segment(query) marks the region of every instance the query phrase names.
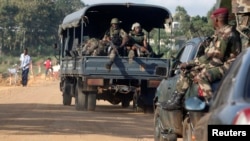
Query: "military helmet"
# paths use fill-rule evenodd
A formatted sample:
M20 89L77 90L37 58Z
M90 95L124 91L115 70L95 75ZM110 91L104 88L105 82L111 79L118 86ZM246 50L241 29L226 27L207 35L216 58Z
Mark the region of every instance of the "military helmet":
M119 24L120 22L118 18L112 18L110 24Z

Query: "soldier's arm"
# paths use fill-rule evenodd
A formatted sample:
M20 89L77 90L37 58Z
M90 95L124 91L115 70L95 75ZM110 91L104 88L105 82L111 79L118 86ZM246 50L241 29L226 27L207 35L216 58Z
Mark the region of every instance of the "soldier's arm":
M125 45L128 41L129 40L128 35L123 29L121 29L120 34L122 38L122 42L120 46L120 47L124 47Z
M232 31L230 35L227 40L226 39L220 47L221 51L221 56L222 56L224 61L227 61L229 59L235 58L241 51L242 46L240 36L236 31L232 29Z
M148 36L144 35L143 46L147 49L148 48L147 37Z
M104 41L110 41L109 32L109 30L107 30L104 35L102 39Z

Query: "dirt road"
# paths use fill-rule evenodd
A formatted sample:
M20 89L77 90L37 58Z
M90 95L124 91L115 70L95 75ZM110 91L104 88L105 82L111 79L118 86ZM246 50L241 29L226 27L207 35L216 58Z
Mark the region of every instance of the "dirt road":
M3 141L75 141L100 141L98 140L107 141L153 141L153 114L134 113L132 108L123 109L120 105L111 105L107 102L103 101L98 101L96 110L95 112L85 111L76 111L73 102L72 106L63 106L61 93L59 90L59 82L49 80L47 81L42 81L32 84L27 87L16 86L8 87L0 87L0 140Z

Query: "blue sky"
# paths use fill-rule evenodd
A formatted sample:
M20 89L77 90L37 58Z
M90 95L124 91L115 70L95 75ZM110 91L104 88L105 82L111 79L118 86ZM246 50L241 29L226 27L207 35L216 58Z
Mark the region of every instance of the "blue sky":
M163 6L169 9L173 15L175 12L175 10L177 6L181 6L184 7L188 14L188 15L193 16L199 15L202 16L206 16L208 11L213 7L216 2L216 0L81 0L86 4L103 3L103 2L107 3L112 2L128 2L139 3L154 4Z

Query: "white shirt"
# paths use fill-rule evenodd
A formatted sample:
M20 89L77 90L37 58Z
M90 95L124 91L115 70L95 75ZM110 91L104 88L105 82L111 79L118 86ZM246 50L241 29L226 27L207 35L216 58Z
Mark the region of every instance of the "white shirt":
M23 69L21 70L25 70L29 68L31 61L31 57L28 55L21 54L20 59L21 62L21 66L19 66Z
M23 52L20 56L20 59L18 59L22 62L24 55L24 54Z

